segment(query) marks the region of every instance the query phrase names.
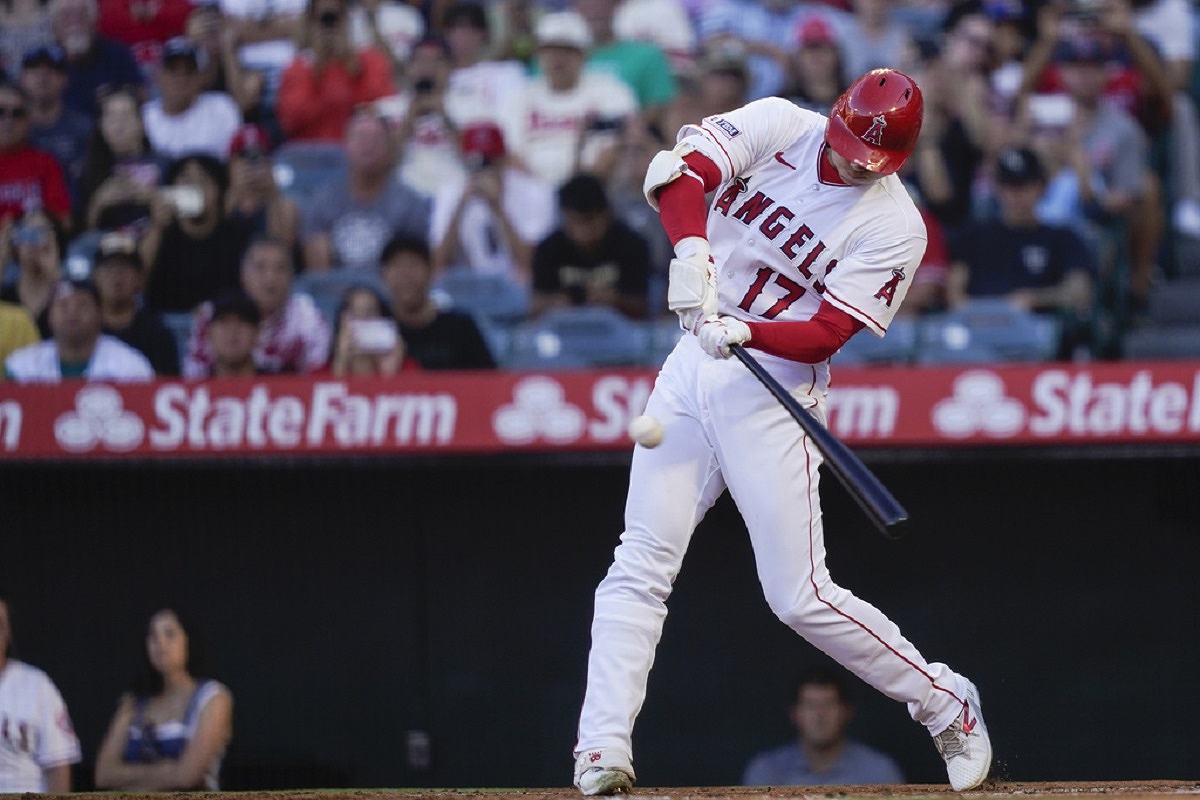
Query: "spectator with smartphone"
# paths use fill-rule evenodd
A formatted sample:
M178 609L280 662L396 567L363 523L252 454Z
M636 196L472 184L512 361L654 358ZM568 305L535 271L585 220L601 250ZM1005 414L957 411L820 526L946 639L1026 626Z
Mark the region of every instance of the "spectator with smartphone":
M190 155L173 162L164 176L165 185L153 196L151 224L140 245L143 263L150 265L146 294L147 306L159 311L190 311L202 302L238 285L238 265L247 237L226 218L224 200L228 179L224 165L209 155Z
M142 354L115 338L102 333L101 302L96 286L88 281L63 281L57 283L50 309L51 338L12 353L5 362L7 378L23 383L59 382L63 379L78 378L99 381L146 381L155 377L151 365Z
M398 325L385 298L369 285L351 286L343 295L335 318L334 343L331 371L336 377L363 376L391 376L402 370L420 369L420 365L413 359L407 356L405 344L399 335Z
M97 102L100 88L107 86L134 86L140 89L144 82L143 74L128 46L99 35L97 30L98 8L96 0L51 0L50 11L53 32L57 43L65 51L68 62L68 84L66 92L67 105L95 119L97 112Z
M11 253L18 267L17 279L0 287L0 300L20 304L36 322L41 338L51 337L50 310L56 286L62 275L62 254L66 246L65 232L59 221L41 210L26 215L16 222L0 224L0 256L6 251ZM7 263L8 258L0 258L0 262Z
M379 100L375 105L378 112L393 124L398 145L398 176L405 184L426 196L433 196L445 186L458 180L466 174L458 148L456 123L450 117L446 104L446 91L450 65L446 44L440 39L428 38L414 45L405 73L405 88L399 94Z
M54 155L63 171L70 190L74 190L82 173L87 144L94 126L92 120L84 114L65 105L64 96L67 81L65 53L56 45L50 44L27 52L22 61L20 84L29 97L30 144Z
M348 170L345 183L325 185L314 194L307 209L304 244L305 266L308 271L319 272L337 267L353 269L374 269L380 262L380 254L387 241L398 234L425 238L429 230L429 201L395 178L394 169L396 148L390 123L374 110L363 110L355 114L346 129L345 147Z
M220 765L232 734L233 701L229 689L206 675L197 628L175 609L165 608L151 616L144 641L144 664L129 693L124 695L106 733L96 759L95 784L100 789L140 791L197 790L218 791Z
M45 672L13 657L12 611L8 594L0 587L0 750L4 755L0 760L0 794L36 793L67 794L72 789L71 766L81 760L80 745L72 727L67 708L57 688Z
M595 176L582 174L574 177L559 189L558 198L561 220L560 227L538 245L533 261L533 314L539 314L550 308L572 305L610 305L633 319L646 316L649 268L647 243L627 225L614 217L603 185Z
M70 213L70 200L62 168L52 154L35 148L29 142L30 118L30 103L26 92L16 85L0 83L0 223L34 210L45 209L64 222Z
M230 159L229 163L230 185L226 198L226 213L232 224L250 236L265 236L282 242L290 249L295 247L299 236L300 214L298 206L280 190L274 178L271 141L266 130L256 125L242 125L234 136L230 146Z
M473 123L463 131L461 139L462 156L471 169L465 180L448 184L436 197L433 208L432 235L436 243L435 260L438 269L461 267L480 273L501 275L518 285L527 286L530 282L533 247L553 229L556 212L553 191L538 178L513 166L508 156L501 129L493 123Z
M242 258L240 271L241 289L257 306L260 323L254 354L255 366L262 373L307 373L321 369L328 359L330 339L328 324L309 295L292 293L294 270L290 250L280 241L264 237L253 240ZM208 332L213 316L213 304L207 303L196 312L184 367L184 377L199 378L208 374L213 362Z
M143 119L146 132L156 153L173 159L185 154L202 153L224 160L228 155L230 141L241 124L240 110L229 95L223 92L201 91L200 66L209 57L187 37L175 37L164 45L162 63L157 79L160 97L143 106Z
M214 300L206 335L207 348L211 358L205 378L255 377L263 372L256 364L254 354L260 332L261 318L257 305L242 291L226 293Z
M411 355L423 369L490 369L497 366L478 327L469 315L458 311L439 309L430 296L433 273L432 253L423 239L400 235L390 240L381 253L381 276L388 291L401 338Z
M118 88L101 96L99 122L91 137L75 204L76 230L114 230L150 218L153 197L160 182L162 168L152 149L143 127L139 101L135 91L129 88Z
M584 18L573 12L556 12L543 15L537 25L537 60L541 74L529 80L521 106L521 113L511 144L524 166L551 186L558 187L579 169L607 175L619 151L618 146L621 130L637 110L637 101L631 90L617 78L602 72L585 72L584 64L593 42Z
M278 99L278 115L285 133L292 140L341 141L355 108L394 93L391 59L376 48L356 49L349 37L347 0L311 0L305 17L304 36L307 48L295 57L283 74Z
M144 287L144 270L132 235L124 233L108 233L101 240L91 276L100 295L102 327L103 332L120 340L142 353L150 362L157 376L172 376L180 374L179 347L174 336L164 325L159 314L141 305L141 293Z

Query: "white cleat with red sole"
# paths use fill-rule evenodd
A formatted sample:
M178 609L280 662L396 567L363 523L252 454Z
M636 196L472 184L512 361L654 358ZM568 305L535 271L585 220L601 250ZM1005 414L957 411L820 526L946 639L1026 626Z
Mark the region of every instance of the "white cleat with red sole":
M956 791L964 791L976 788L987 778L992 762L992 748L989 735L981 714L979 693L974 684L964 679L966 700L962 712L948 728L933 737L935 746L945 761L951 787Z

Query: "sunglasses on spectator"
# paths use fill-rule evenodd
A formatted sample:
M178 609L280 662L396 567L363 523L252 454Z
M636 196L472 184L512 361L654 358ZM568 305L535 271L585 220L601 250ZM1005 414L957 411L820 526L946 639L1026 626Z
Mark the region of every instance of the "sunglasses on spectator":
M0 118L9 117L16 119L24 119L27 114L26 108L19 106L0 106Z

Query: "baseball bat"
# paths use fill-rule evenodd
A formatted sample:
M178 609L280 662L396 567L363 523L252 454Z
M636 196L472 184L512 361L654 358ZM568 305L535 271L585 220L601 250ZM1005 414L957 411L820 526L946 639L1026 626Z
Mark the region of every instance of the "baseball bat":
M790 414L822 453L827 464L872 522L885 537L892 539L899 538L900 532L896 527L908 519L908 513L882 483L845 444L835 437L812 415L803 409L800 405L759 362L740 345L730 345L729 349Z

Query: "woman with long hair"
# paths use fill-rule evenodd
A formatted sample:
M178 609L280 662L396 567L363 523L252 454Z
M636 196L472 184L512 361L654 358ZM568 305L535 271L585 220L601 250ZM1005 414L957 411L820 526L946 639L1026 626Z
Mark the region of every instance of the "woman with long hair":
M138 96L133 88L120 88L106 94L99 100L100 112L99 123L93 133L80 182L75 214L77 230L116 229L149 216L153 196L158 184L161 170L144 130Z
M49 310L57 284L62 276L62 262L67 243L64 227L55 216L42 210L27 212L14 224L5 224L0 230L0 263L6 262L10 253L19 270L16 281L0 287L0 301L15 303L24 307L37 324L40 336L45 339L50 337Z
M198 789L217 790L220 764L232 733L232 698L228 689L215 680L204 677L201 648L194 627L186 623L178 611L166 607L151 616L145 640L143 668L129 691L122 697L97 756L95 775L96 788L135 791L191 790Z

